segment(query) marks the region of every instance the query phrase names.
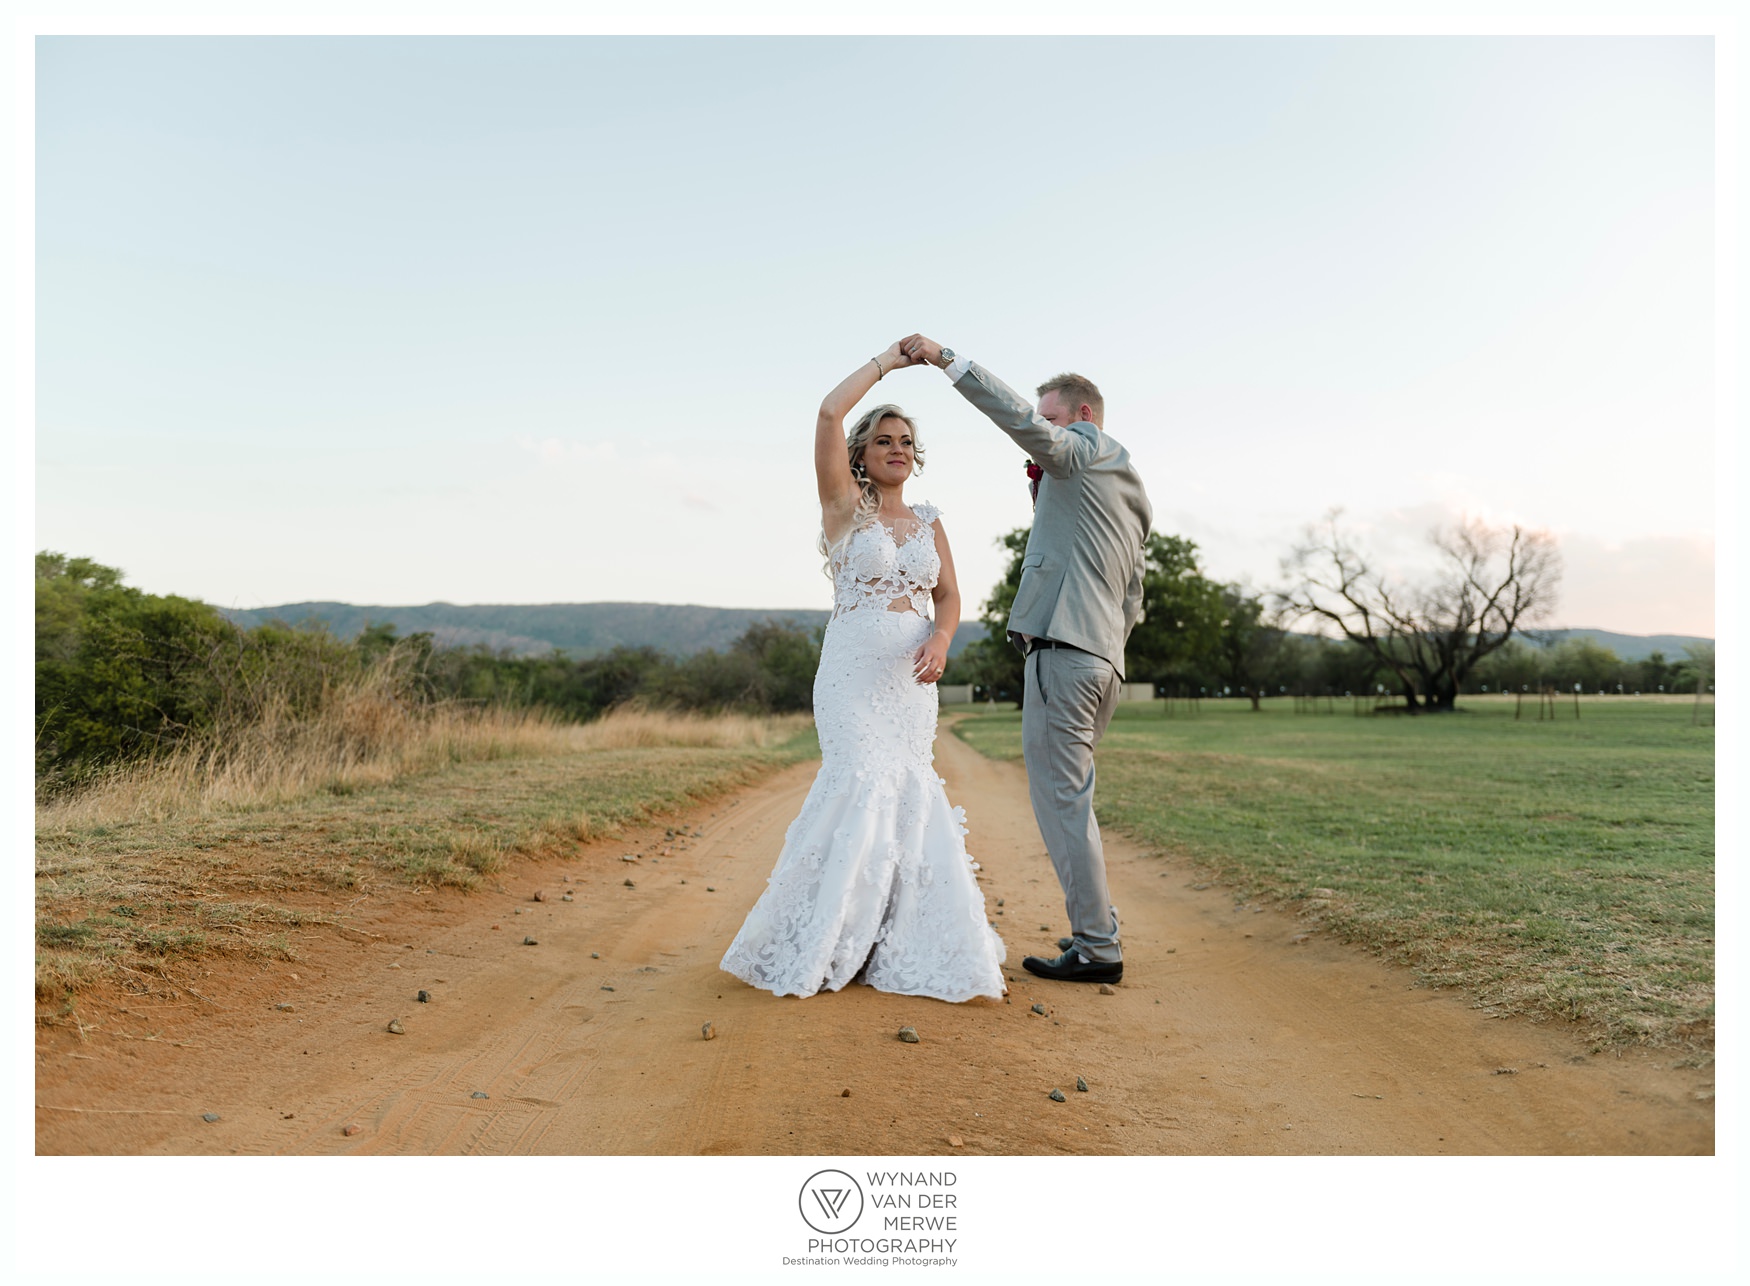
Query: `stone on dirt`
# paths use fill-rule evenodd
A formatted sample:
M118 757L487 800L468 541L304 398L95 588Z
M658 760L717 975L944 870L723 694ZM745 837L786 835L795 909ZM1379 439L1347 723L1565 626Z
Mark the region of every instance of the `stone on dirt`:
M216 1123L221 1119L219 1115L211 1112L201 1114L203 1121L209 1123Z
M1117 994L1115 987L1108 983L1100 983L1098 989L1100 995L1113 995Z
M1079 1075L1076 1079L1075 1087L1078 1092L1088 1092L1089 1088L1087 1083L1083 1077Z
M356 1123L350 1123L342 1129L343 1135L349 1137L354 1136L361 1132L362 1127Z
M561 895L561 901L569 903L574 901L573 895L569 893L566 893Z
M526 935L521 944L531 946L538 945L538 941Z
M1042 1004L1036 1003L1031 1006L1031 1012L1043 1016L1048 1012Z
M420 1003L429 1003L431 998L430 993L426 990L422 989L417 992L416 1000Z
M483 1100L489 1099L490 1096L484 1092L476 1090L471 1093L471 1098Z
M399 1019L392 1019L388 1024L386 1030L392 1034L404 1034L405 1029Z
M920 1038L915 1028L908 1026L904 1026L899 1029L897 1036L900 1041L906 1043L920 1043Z
M955 1134L951 1134L947 1136L948 1144L952 1147L964 1147L964 1142L962 1136Z
M1066 1101L1066 1097L1060 1089L1053 1088L1049 1093L1048 1097L1053 1101L1061 1103Z
M851 1090L847 1087L842 1090L840 1097L846 1098L851 1097Z
M708 1021L702 1025L702 1038L707 1041L713 1040L715 1035L713 1022Z
M636 888L634 881L627 877L623 882L623 886L629 888Z

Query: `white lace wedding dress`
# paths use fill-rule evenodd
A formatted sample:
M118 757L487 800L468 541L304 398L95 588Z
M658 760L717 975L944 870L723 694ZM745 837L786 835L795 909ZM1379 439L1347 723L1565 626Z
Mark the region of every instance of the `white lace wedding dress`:
M987 921L984 901L963 843L964 810L950 806L931 760L939 707L936 687L914 679L914 656L933 628L928 612L941 563L935 545L933 506L915 505L917 524L897 534L876 518L851 533L832 551L836 604L825 634L813 697L823 764L785 842L767 886L720 963L723 970L774 994L806 996L859 980L883 991L955 1001L1003 994L1004 946Z

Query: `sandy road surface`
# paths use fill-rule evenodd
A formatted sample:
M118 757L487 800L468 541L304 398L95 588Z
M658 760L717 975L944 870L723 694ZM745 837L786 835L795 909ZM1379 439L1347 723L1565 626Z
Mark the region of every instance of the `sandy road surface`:
M965 805L989 907L1009 947L1010 1001L959 1005L880 994L860 986L802 1001L758 993L716 969L722 951L760 890L815 770L807 763L682 820L704 831L661 856L654 833L588 849L578 861L521 867L488 894L396 891L362 907L356 934L310 934L296 961L216 970L183 1005L116 999L94 1006L85 1035L57 1027L38 1036L37 1140L40 1153L779 1154L1312 1154L1709 1153L1714 1145L1711 1071L1673 1068L1670 1054L1589 1054L1568 1029L1486 1018L1457 996L1410 987L1407 975L1319 937L1295 945L1302 926L1273 912L1255 912L1118 836L1109 836L1110 879L1124 918L1127 975L1115 994L1034 979L1018 966L1062 932L1063 904L1030 816L1022 768L985 760L945 732L937 754L952 800ZM916 1026L920 1044L897 1041L900 1025Z

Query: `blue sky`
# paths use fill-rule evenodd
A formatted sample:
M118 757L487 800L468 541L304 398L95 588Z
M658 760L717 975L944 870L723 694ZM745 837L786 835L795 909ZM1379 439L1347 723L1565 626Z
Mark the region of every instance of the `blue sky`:
M1267 586L1301 527L1339 505L1386 559L1413 568L1426 529L1464 513L1552 529L1569 567L1557 625L1713 634L1713 45L1704 37L1057 37L82 37L42 38L37 55L37 544L123 566L141 587L245 607L314 598L378 603L642 600L775 608L824 606L809 451L814 409L828 387L895 337L923 329L1024 389L1065 368L1093 376L1148 482L1160 528L1198 540L1212 575ZM929 464L909 493L942 506L971 610L1001 570L994 537L1029 520L1019 453L930 371L909 371L876 390L920 416Z

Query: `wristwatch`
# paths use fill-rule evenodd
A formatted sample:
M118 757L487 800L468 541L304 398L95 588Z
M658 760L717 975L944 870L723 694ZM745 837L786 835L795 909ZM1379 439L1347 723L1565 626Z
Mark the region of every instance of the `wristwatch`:
M956 354L952 349L944 346L940 351L942 368L945 369L956 359Z

